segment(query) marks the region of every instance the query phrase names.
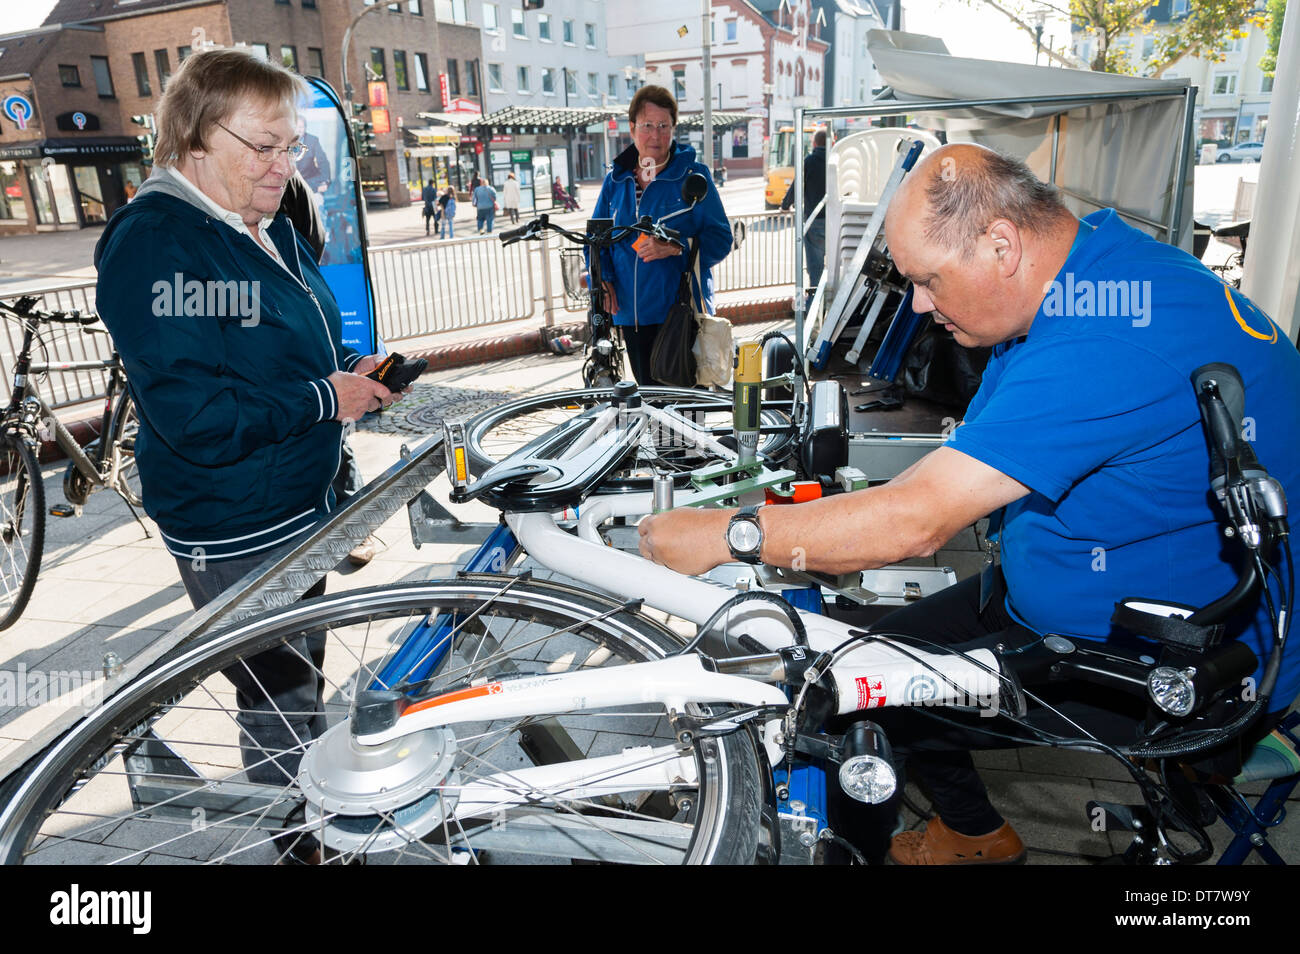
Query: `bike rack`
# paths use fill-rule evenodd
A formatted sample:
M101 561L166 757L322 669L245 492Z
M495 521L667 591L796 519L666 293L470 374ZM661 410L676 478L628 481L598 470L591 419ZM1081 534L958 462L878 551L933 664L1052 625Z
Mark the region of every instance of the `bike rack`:
M344 506L320 520L312 531L288 553L251 571L210 603L89 688L84 698L105 700L130 683L170 651L203 638L219 629L267 610L291 604L341 562L348 552L404 505L416 498L445 468L442 435L430 437L412 451L403 444L400 460L352 496ZM85 710L69 706L21 747L0 761L0 782L77 723ZM164 760L177 758L170 753L156 753ZM146 757L140 750L134 756Z

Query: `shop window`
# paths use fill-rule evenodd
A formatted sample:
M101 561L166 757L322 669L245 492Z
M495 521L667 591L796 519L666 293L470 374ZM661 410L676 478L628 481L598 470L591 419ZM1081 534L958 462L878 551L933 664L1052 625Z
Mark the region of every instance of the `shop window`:
M80 87L81 83L79 75L79 68L75 65L68 65L60 64L58 68L59 75L62 86L67 87Z
M151 97L151 90L146 57L143 52L132 53L132 61L137 87L137 94L142 97Z
M91 56L91 63L98 94L101 98L116 98L107 57Z
M28 218L26 206L23 196L20 164L15 161L0 161L0 220L11 222L26 222Z

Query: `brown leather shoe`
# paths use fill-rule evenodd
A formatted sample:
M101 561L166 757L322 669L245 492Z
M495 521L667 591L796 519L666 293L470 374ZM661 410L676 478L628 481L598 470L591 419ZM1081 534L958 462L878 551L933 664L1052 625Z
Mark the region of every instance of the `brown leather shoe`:
M949 828L937 816L928 822L925 831L906 831L895 836L890 843L889 858L895 864L906 865L1016 864L1024 861L1026 854L1025 846L1010 824L1006 823L989 834L973 837L960 834Z
M358 567L362 567L368 564L375 556L379 547L379 542L373 535L369 535L348 553L348 559L351 564Z

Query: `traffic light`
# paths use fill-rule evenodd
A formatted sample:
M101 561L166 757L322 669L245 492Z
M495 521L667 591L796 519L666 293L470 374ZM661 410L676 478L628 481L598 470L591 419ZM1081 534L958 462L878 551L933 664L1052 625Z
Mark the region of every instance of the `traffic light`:
M135 137L141 148L142 164L147 165L153 165L155 139L154 134L154 120L152 114L132 115L131 119L132 123L143 127L148 131Z
M364 156L376 155L378 151L374 146L375 136L372 123L355 119L351 121L358 156Z
M366 104L352 102L350 104L353 116L358 116L365 112L368 107Z

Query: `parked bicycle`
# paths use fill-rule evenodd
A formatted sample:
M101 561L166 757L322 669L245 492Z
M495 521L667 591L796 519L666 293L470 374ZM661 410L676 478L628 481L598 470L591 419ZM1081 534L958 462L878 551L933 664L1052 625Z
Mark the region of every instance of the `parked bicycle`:
M1152 809L1161 849L1178 829L1204 834L1140 763L1147 757L1169 766L1225 741L1267 707L1290 616L1292 580L1278 580L1275 645L1256 699L1249 706L1219 707L1256 663L1238 642L1216 643L1217 626L1267 585L1265 564L1287 537L1285 500L1233 433L1243 409L1218 395L1230 371L1206 368L1195 383L1221 476L1215 481L1237 540L1253 553L1235 589L1198 612L1140 602L1129 608L1169 625L1168 613L1183 614L1155 658L1047 639L1032 652L957 652L794 609L751 576L748 591L685 576L604 544L600 527L611 515L644 513L666 502L651 492L585 497L634 452L647 421L628 392L611 408L575 417L470 482L459 442L447 446L456 498L478 498L504 510L509 531L535 560L583 586L491 573L342 593L276 609L180 652L123 689L28 765L0 814L0 856L8 862L95 858L122 863L175 860L272 861L276 836L301 831L319 839L340 860L454 863L566 858L607 861L745 863L777 860L790 844L806 853L833 836L815 806L791 795L800 761L825 764L851 798L878 803L897 787L886 738L867 718L874 706L899 704L913 680L927 680L927 704L993 708L1023 733L1020 742L1110 753L1132 774ZM238 729L218 672L303 631L324 630L329 730L306 746L299 770L280 785L255 785L239 779ZM1130 745L1107 746L1079 725L1077 736L1052 735L1023 720L1029 686L1059 678L1097 681L1149 697L1153 717ZM724 461L696 473L673 504L712 502L789 480L754 461ZM825 735L820 721L837 713L856 720L842 736ZM556 525L581 500L577 537ZM640 611L644 603L668 613L670 626ZM130 840L105 837L126 822Z
M13 393L0 421L0 538L4 548L0 561L0 630L18 620L29 601L41 564L44 543L45 497L38 456L40 438L47 433L70 460L62 482L67 503L50 509L56 516L74 516L94 491L109 487L122 498L148 537L149 532L138 512L141 501L134 451L138 422L119 356L115 352L108 358L56 363L32 360L33 349L40 344L39 331L42 324L60 323L79 326L85 332L95 332L96 314L36 310L37 298L28 296L9 302L0 301L0 317L20 322L23 332L22 344L15 358ZM55 415L36 385L37 376L51 372L99 371L108 371L107 390L97 438L83 449Z

